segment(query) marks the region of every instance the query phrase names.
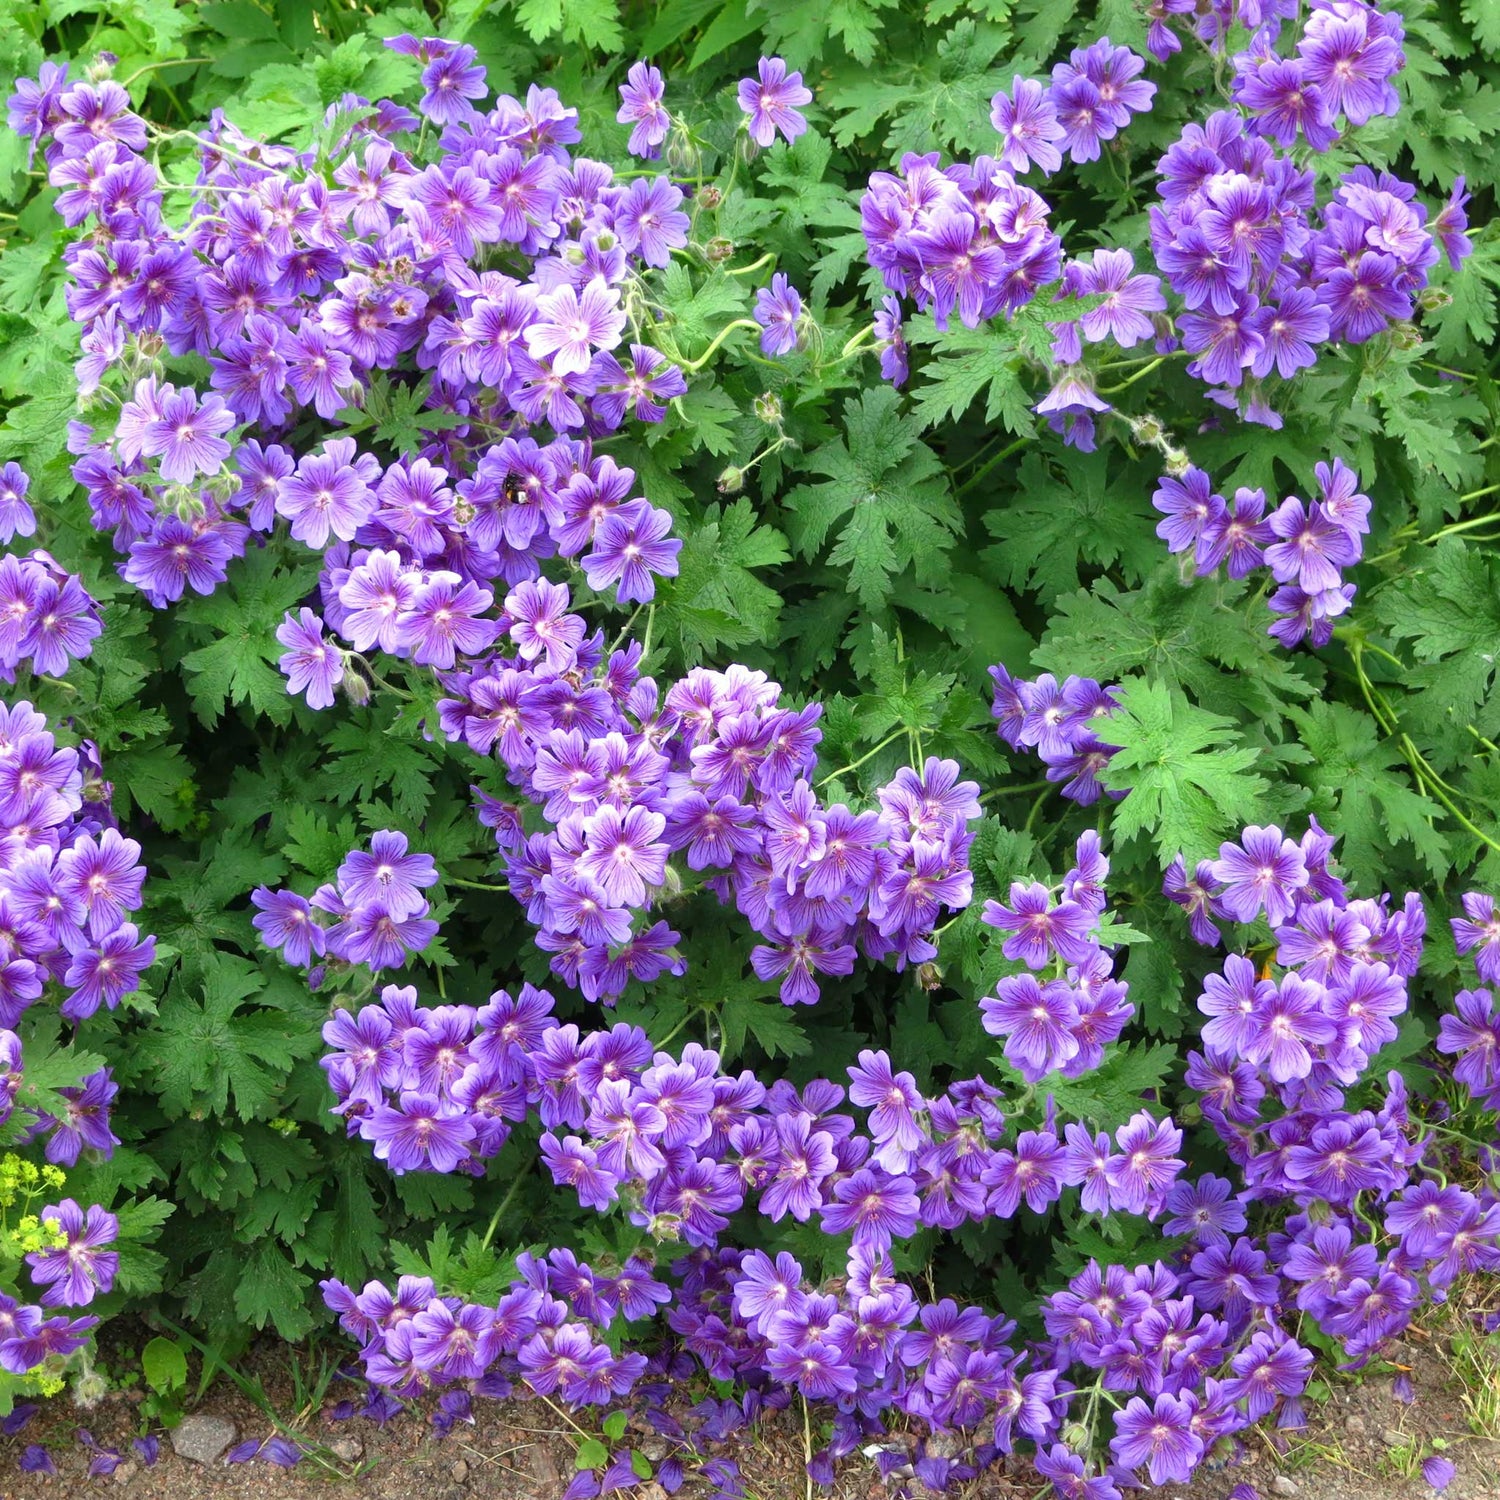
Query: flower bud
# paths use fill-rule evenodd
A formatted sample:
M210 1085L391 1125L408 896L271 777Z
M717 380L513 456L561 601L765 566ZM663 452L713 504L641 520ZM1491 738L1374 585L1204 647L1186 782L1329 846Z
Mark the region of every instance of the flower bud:
M74 1378L72 1398L75 1405L84 1410L90 1410L98 1406L108 1393L109 1385L107 1378L95 1369L89 1368L80 1371Z
M1131 420L1132 433L1138 442L1152 446L1158 446L1166 436L1165 427L1158 418L1150 414L1145 414Z
M1166 443L1163 447L1164 459L1164 468L1167 474L1172 477L1181 478L1192 465L1190 457L1185 450L1178 449Z
M943 972L941 968L936 962L928 961L919 965L916 972L916 976L919 987L926 991L936 991L942 987L943 979Z
M346 669L341 685L344 692L351 702L357 706L363 706L371 700L372 688L368 679L350 664L346 663Z
M111 78L118 61L117 55L109 51L100 51L93 62L88 67L86 76L90 82L98 82Z
M753 403L755 414L760 421L770 426L780 427L783 417L783 411L780 399L776 394L767 392L755 397Z
M705 254L710 263L720 263L728 259L734 254L735 248L734 242L724 237L714 237L708 241L705 247Z
M744 479L744 473L742 469L732 465L725 468L718 477L717 486L718 492L722 494L735 494L740 492L743 487Z
M723 194L716 184L707 183L700 186L695 196L698 206L706 210L716 210L723 201Z
M1417 297L1417 306L1425 311L1432 311L1450 305L1453 299L1450 293L1443 288L1433 287L1427 287Z

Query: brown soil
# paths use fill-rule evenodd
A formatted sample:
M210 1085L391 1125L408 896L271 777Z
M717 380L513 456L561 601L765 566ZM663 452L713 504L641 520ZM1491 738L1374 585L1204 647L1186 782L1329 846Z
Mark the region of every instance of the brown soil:
M382 1427L360 1417L337 1423L328 1417L336 1400L356 1389L345 1384L294 1424L305 1441L326 1447L288 1472L260 1462L206 1469L176 1456L164 1437L156 1466L128 1463L110 1478L87 1478L89 1454L73 1438L77 1427L87 1427L100 1444L126 1449L141 1427L130 1396L114 1392L92 1411L81 1412L64 1397L51 1402L17 1438L0 1441L0 1500L59 1500L63 1497L120 1495L123 1500L476 1500L558 1500L572 1477L579 1433L558 1410L538 1399L476 1404L475 1425L459 1424L448 1437L433 1437L424 1408L410 1408ZM1235 1460L1199 1476L1192 1486L1166 1486L1162 1500L1225 1500L1237 1484L1250 1483L1263 1500L1427 1500L1433 1493L1421 1478L1420 1461L1440 1441L1459 1470L1445 1500L1500 1500L1500 1442L1475 1431L1500 1416L1500 1368L1451 1358L1441 1335L1396 1350L1396 1359L1410 1368L1417 1399L1409 1405L1396 1399L1391 1374L1333 1382L1327 1400L1309 1407L1309 1427L1301 1433L1255 1432ZM739 1463L749 1500L802 1500L806 1490L800 1417L788 1410L761 1423L753 1438L723 1446L719 1454ZM1041 1487L1037 1476L1020 1460L956 1492L956 1500L1033 1500ZM200 1409L234 1419L242 1438L269 1437L275 1430L264 1413L225 1381L211 1389ZM870 1461L856 1454L844 1462L834 1490L814 1492L838 1500L877 1500L891 1493ZM285 1417L295 1406L282 1355L273 1347L254 1351L247 1361ZM54 1479L21 1473L15 1464L23 1446L35 1442L48 1447L61 1473ZM663 1441L638 1435L633 1441L654 1459L670 1451ZM340 1463L325 1445L355 1441L358 1455ZM634 1491L634 1500L666 1500L662 1488L647 1482ZM687 1500L701 1500L708 1488L690 1481L679 1493Z

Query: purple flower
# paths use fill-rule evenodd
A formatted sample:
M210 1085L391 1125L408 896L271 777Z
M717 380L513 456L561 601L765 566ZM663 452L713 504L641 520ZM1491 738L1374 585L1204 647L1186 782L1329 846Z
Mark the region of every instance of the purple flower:
M854 1244L884 1250L897 1238L905 1238L916 1231L919 1203L912 1181L904 1175L895 1176L876 1169L863 1168L834 1186L834 1203L823 1205L822 1222L825 1233L832 1234L852 1233Z
M25 1256L34 1283L47 1289L40 1300L44 1306L83 1306L92 1301L96 1293L107 1293L113 1285L119 1262L119 1253L102 1248L118 1240L119 1220L95 1204L84 1210L73 1199L64 1199L59 1205L42 1209L42 1223L65 1238L64 1245Z
M32 536L36 528L35 516L25 497L30 483L29 477L15 462L7 462L0 470L0 542L9 543L14 535Z
M1322 986L1305 981L1295 973L1287 973L1272 994L1259 1000L1254 1015L1255 1034L1242 1053L1252 1063L1266 1065L1272 1079L1279 1084L1307 1077L1312 1068L1311 1047L1330 1044L1337 1039L1337 1028L1323 1011L1326 993Z
M1129 348L1154 334L1154 326L1146 313L1165 310L1166 302L1157 276L1134 274L1134 258L1126 250L1097 250L1088 264L1078 263L1077 294L1081 296L1102 296L1105 300L1081 316L1079 326L1084 338L1094 344L1112 336L1121 347Z
M1321 504L1317 502L1306 508L1297 496L1288 496L1269 519L1269 525L1278 540L1265 548L1265 560L1279 583L1293 582L1308 594L1316 594L1339 587L1342 581L1340 570L1358 561L1360 548L1357 538L1326 515Z
M191 483L198 474L216 474L230 455L231 445L221 436L235 425L235 417L217 394L204 396L201 406L196 391L165 386L161 390L159 415L146 426L141 447L142 454L161 457L160 473L165 480L184 484Z
M1011 95L998 91L991 100L991 123L1006 142L999 161L1002 167L1013 173L1024 173L1033 163L1048 175L1061 169L1062 159L1056 143L1063 139L1065 132L1058 122L1056 110L1046 90L1038 82L1014 76Z
M1263 519L1266 498L1262 489L1236 488L1231 502L1213 507L1201 527L1195 547L1195 567L1200 576L1210 573L1227 560L1227 574L1234 579L1244 578L1263 562L1263 547L1274 539L1275 533L1270 524Z
M360 1120L360 1134L373 1145L374 1155L397 1174L417 1170L451 1172L469 1158L476 1127L470 1118L443 1105L435 1095L402 1091L398 1109L381 1103Z
M793 352L798 347L798 325L803 313L802 298L783 273L773 275L771 286L758 289L754 314L755 321L762 326L761 351L772 358Z
M446 669L454 667L459 651L470 657L488 648L501 632L498 620L478 618L493 606L493 593L449 570L433 570L416 589L409 606L396 617L399 640L411 650L413 661Z
M134 992L139 986L140 975L155 960L155 938L148 936L142 940L135 924L122 921L114 930L90 946L81 947L72 953L63 983L72 991L60 1008L62 1015L71 1020L83 1019L95 1012L102 1002L111 1011L126 994Z
M581 294L569 283L537 299L537 320L526 328L525 335L528 352L535 361L551 356L551 370L558 375L583 374L589 368L594 348L609 349L617 345L628 318L619 304L619 292L598 276L585 285Z
M751 139L762 148L771 146L778 130L790 143L807 130L807 123L798 108L811 102L813 95L803 84L800 71L788 71L782 57L760 57L757 78L741 80L738 86L738 105L747 117L746 127Z
M280 670L288 679L288 692L295 695L305 692L309 706L315 709L331 707L335 698L335 690L344 677L343 652L324 637L322 619L304 605L295 619L289 612L276 632L276 640L289 649L279 659Z
M1204 1451L1203 1441L1193 1429L1194 1406L1189 1401L1164 1392L1156 1396L1154 1406L1150 1406L1138 1395L1115 1415L1116 1436L1110 1441L1110 1449L1119 1464L1133 1468L1145 1463L1153 1486L1188 1482Z
M616 508L603 518L594 536L592 549L581 562L590 587L599 592L617 582L616 598L621 603L650 601L655 595L654 576L676 577L682 540L671 537L672 519L668 512L651 506L644 499L636 499Z
M312 908L306 898L289 891L273 891L263 885L251 891L251 900L258 910L253 925L269 948L282 949L287 963L299 966L308 964L314 955L322 956L325 951L325 930L312 915Z
M1450 1460L1438 1455L1431 1455L1423 1460L1421 1467L1423 1479L1435 1492L1442 1493L1457 1475L1456 1465Z
M1031 1083L1069 1062L1079 1051L1077 998L1065 981L1054 980L1042 986L1031 974L1004 977L997 982L997 995L980 1000L983 1027L991 1035L1006 1036L1005 1058Z
M621 243L628 252L638 253L647 266L664 267L670 261L671 251L687 244L690 218L680 210L683 193L663 175L649 178L639 178L632 182L614 208L614 226Z
M475 61L477 55L473 46L445 44L440 52L429 41L430 57L420 76L425 92L416 107L437 125L451 125L469 119L474 113L470 100L483 98L488 91L485 81L485 68Z
M1500 985L1500 920L1493 897L1483 893L1472 892L1462 895L1461 902L1464 915L1451 919L1450 923L1459 956L1474 955L1473 961L1480 978L1485 983Z
M590 820L584 852L577 860L578 871L596 882L611 905L638 907L646 903L648 888L663 884L668 846L660 841L666 823L663 815L637 804L624 812L606 804Z
M1273 927L1289 921L1295 912L1296 894L1306 886L1309 878L1302 850L1296 842L1284 836L1278 827L1246 826L1239 844L1222 843L1219 859L1213 862L1212 875L1225 888L1216 898L1226 913L1238 921L1251 923L1262 909Z
M672 123L670 114L663 105L664 85L661 71L643 61L636 61L628 70L626 83L620 86L621 105L616 117L618 123L633 125L627 148L632 154L648 160L656 160Z
M1097 945L1090 935L1095 923L1094 915L1075 902L1066 899L1053 908L1050 894L1042 884L1013 882L1010 891L1010 909L994 901L986 901L982 916L986 924L1011 934L1001 947L1005 958L1021 961L1034 970L1041 970L1050 962L1054 952L1065 962L1075 964L1085 961Z
M1153 496L1152 505L1166 518L1156 526L1156 534L1167 543L1170 552L1179 553L1195 547L1213 517L1224 513L1224 499L1214 493L1211 478L1203 471L1190 465L1180 477L1164 476Z
M373 833L369 851L352 851L340 866L337 875L339 892L350 907L380 902L397 920L412 916L426 909L427 903L421 892L437 882L438 874L431 856L423 853L409 853L407 836L396 830Z
M1182 1133L1168 1120L1156 1121L1142 1110L1116 1132L1118 1154L1110 1158L1106 1171L1112 1201L1117 1207L1154 1218L1163 1205L1167 1191L1185 1164L1175 1154L1182 1145Z

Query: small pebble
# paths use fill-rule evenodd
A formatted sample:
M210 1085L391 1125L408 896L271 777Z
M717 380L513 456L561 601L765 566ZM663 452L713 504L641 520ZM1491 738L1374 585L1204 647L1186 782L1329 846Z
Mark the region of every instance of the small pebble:
M1364 1419L1356 1414L1351 1414L1345 1419L1344 1426L1347 1433L1353 1436L1364 1436L1367 1430Z
M647 1461L654 1464L666 1458L669 1451L669 1444L657 1436L645 1440L641 1443L639 1450Z
M461 1484L465 1483L469 1477L470 1467L466 1459L460 1458L452 1463L449 1471L451 1479L456 1483Z
M1284 1497L1295 1496L1298 1492L1298 1487L1291 1479L1284 1475L1276 1475L1270 1482L1269 1488L1273 1494Z
M131 1459L124 1462L115 1469L112 1476L114 1483L121 1486L129 1484L139 1472L140 1466L135 1460Z
M352 1463L357 1461L363 1456L364 1448L362 1440L356 1436L342 1436L329 1443L329 1449L341 1462Z
M1410 1438L1404 1433L1394 1428L1386 1428L1381 1431L1381 1440L1387 1446L1393 1448L1402 1448L1408 1446Z

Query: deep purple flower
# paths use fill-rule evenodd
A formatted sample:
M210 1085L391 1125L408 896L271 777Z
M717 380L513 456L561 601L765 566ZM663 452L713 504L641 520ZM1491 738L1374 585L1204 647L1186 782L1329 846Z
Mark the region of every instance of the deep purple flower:
M1462 957L1471 954L1481 982L1500 985L1500 921L1494 898L1485 893L1469 892L1461 897L1463 915L1450 920L1458 954Z
M992 1035L1007 1037L1005 1056L1031 1083L1067 1063L1080 1051L1077 1030L1078 1011L1075 994L1065 982L1056 979L1042 986L1031 974L1004 977L997 982L997 995L980 1000L983 1028Z
M1222 843L1219 858L1213 864L1212 875L1224 888L1217 898L1224 910L1237 921L1251 922L1263 909L1273 927L1289 921L1295 909L1296 893L1308 885L1308 873L1302 851L1294 841L1283 836L1280 828L1247 826L1239 843Z
M26 1255L33 1283L46 1288L40 1301L46 1306L82 1306L91 1302L97 1293L106 1293L112 1288L119 1264L118 1252L102 1248L118 1240L119 1220L95 1204L85 1210L71 1198L42 1211L42 1222L67 1241L62 1246Z
M605 516L594 535L592 549L581 562L590 587L601 592L611 584L617 584L616 597L620 603L651 601L655 595L655 576L674 577L678 574L678 557L683 541L671 536L672 518L668 512L652 506L641 498L617 507Z
M1147 1466L1152 1484L1158 1486L1174 1483L1187 1484L1204 1450L1204 1444L1192 1429L1194 1406L1188 1401L1164 1392L1155 1398L1154 1406L1150 1406L1140 1397L1134 1397L1115 1416L1116 1433L1109 1446L1117 1462L1127 1467Z
M1056 110L1046 90L1036 81L1014 76L1011 94L999 91L992 97L990 118L994 129L1005 139L999 165L1011 172L1021 174L1034 164L1047 174L1060 170L1062 159L1056 143L1063 139L1065 132L1058 122Z
M811 102L813 95L803 84L800 71L788 71L782 57L760 57L757 78L741 80L738 86L738 105L747 117L746 126L751 139L762 148L771 146L778 130L790 143L807 130L807 122L798 108Z
M616 117L619 123L633 125L627 148L632 154L648 160L656 160L671 125L671 116L663 105L664 85L661 71L643 61L636 61L628 70L626 83L620 86L621 105Z
M276 632L276 640L289 649L280 657L279 668L288 679L288 692L294 695L305 693L309 706L315 709L331 707L335 698L335 690L344 678L344 660L342 651L324 636L322 619L304 605L295 618L288 612Z
M0 542L9 543L14 535L31 536L36 531L36 519L26 496L30 481L28 476L15 462L7 462L0 470Z
M803 313L802 299L796 289L791 286L785 274L778 272L773 276L770 287L759 288L753 318L762 326L761 344L762 352L773 357L792 353L798 347L798 325Z

